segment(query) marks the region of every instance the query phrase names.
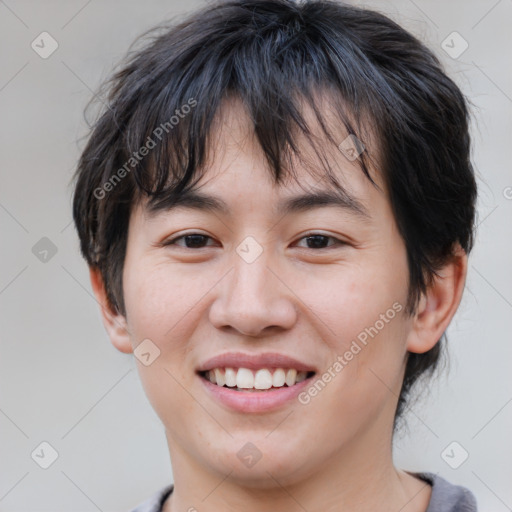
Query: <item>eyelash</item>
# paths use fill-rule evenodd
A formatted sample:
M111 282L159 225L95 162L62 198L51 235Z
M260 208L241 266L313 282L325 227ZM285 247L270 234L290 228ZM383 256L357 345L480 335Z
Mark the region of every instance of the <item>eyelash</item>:
M313 232L314 233L309 233L300 238L299 240L303 240L308 238L319 237L326 239L331 239L335 241L335 243L329 246L317 249L313 249L309 247L304 247L302 248L316 250L314 251L325 250L336 246L340 246L349 245L343 241L331 236ZM168 246L175 245L182 248L186 249L195 250L204 249L204 247L197 249L189 248L191 247L180 246L175 243L179 240L184 239L191 236L200 236L208 239L212 239L212 237L205 235L201 233L187 233L187 234L179 236L169 240L162 243L163 246Z

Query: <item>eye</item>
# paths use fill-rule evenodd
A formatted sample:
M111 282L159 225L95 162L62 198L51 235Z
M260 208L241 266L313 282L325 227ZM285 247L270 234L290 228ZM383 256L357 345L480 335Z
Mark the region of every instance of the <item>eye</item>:
M311 233L300 239L301 240L306 240L308 246L305 248L312 249L325 249L329 247L335 246L348 245L342 241L331 236L321 234L317 233ZM326 242L333 239L334 243L326 246Z
M165 246L176 245L182 247L193 249L203 248L206 240L208 239L212 240L212 238L206 235L199 233L188 233L190 234L183 235L167 241L161 244ZM176 243L182 239L185 245Z
M169 240L162 243L163 246L169 246L173 245L186 248L187 249L200 249L206 247L207 240L213 240L210 236L199 233L190 233ZM305 240L307 245L305 248L310 249L326 249L330 247L337 246L347 245L346 243L334 237L317 233L311 233L299 239L300 241ZM329 240L334 241L332 244L328 244ZM183 241L183 243L178 243L178 241Z

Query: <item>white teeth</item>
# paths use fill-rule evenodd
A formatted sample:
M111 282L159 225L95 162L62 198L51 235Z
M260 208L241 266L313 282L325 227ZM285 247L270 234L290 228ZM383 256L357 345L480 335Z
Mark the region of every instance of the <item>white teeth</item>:
M254 375L251 370L244 368L239 368L236 378L236 384L238 388L249 389L254 387Z
M216 384L220 386L224 386L225 382L225 378L224 374L221 369L217 368L214 371L215 374Z
M225 382L226 386L231 387L235 387L237 384L236 379L237 381L237 372L232 368L226 368L225 371Z
M280 387L284 386L286 379L286 375L284 369L280 368L274 371L272 378L272 385L275 387Z
M245 368L231 368L216 368L205 372L205 377L211 382L219 386L225 386L242 390L264 390L282 387L286 384L289 387L301 382L307 378L307 372L294 369L282 369L284 368L271 369L263 368L255 371Z
M272 375L268 369L261 369L256 372L254 379L254 389L270 389L273 384L273 379Z
M288 386L291 386L295 384L296 374L297 376L297 371L294 369L289 369L286 374L286 378L285 381Z

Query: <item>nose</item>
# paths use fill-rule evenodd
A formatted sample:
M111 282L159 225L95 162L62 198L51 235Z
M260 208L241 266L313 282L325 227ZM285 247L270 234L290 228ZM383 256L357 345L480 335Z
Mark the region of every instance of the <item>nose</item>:
M220 284L218 295L212 305L209 312L211 324L222 330L231 329L246 336L256 337L266 335L276 330L284 330L292 328L297 319L297 312L294 301L294 294L275 268L270 268L264 251L255 261L249 263L236 255L234 259L234 267Z

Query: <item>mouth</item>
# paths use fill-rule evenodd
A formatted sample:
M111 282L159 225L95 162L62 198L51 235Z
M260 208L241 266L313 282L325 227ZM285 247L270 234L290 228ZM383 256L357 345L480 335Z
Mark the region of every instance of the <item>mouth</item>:
M231 412L244 413L266 413L291 405L302 390L311 383L311 379L317 373L317 369L293 357L283 354L270 352L255 354L239 352L232 352L218 355L206 361L195 370L208 397L216 403Z
M228 367L200 372L198 375L206 393L213 401L228 411L245 414L252 413L270 413L288 406L292 406L301 392L311 383L315 372L299 372L295 369L276 368L273 372L265 368L253 371L246 368L232 368ZM265 387L265 389L257 389L256 386ZM270 374L272 378L272 386L270 386ZM274 386L274 376L278 385ZM220 374L220 380L216 380ZM224 376L224 383L221 381ZM283 374L285 380L283 384Z
M218 387L223 388L229 388L232 390L245 393L261 393L284 388L291 388L315 375L315 371L303 371L292 368L265 368L253 369L245 368L217 367L210 370L199 371L198 374L201 378Z

